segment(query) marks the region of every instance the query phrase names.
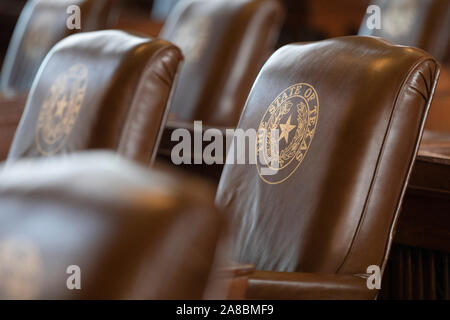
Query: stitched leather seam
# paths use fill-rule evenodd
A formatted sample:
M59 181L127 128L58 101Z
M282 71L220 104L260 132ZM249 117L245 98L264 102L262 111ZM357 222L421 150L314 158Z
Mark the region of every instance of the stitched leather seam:
M410 88L419 94L425 101L426 103L427 99L423 93L415 87L411 86L408 87Z

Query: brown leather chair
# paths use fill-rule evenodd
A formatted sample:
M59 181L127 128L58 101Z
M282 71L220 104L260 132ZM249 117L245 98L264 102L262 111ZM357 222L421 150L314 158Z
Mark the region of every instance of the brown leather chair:
M1 92L7 95L27 94L40 65L51 48L64 37L80 31L75 29L71 31L66 24L69 15L66 11L70 5L76 5L80 7L81 13L81 31L92 31L106 28L111 25L116 1L110 0L30 0L24 8L14 31L3 66L1 77Z
M398 44L417 47L421 48L433 55L438 61L443 62L449 58L450 46L450 2L447 0L375 0L371 3L380 7L381 11L381 29L369 29L366 23L371 14L367 14L360 28L359 35L381 37Z
M383 272L388 257L398 215L439 73L439 65L432 57L420 49L398 46L377 38L355 36L339 38L308 44L294 44L279 49L266 63L255 82L238 126L242 129L281 129L279 148L279 169L269 170L266 158L257 161L257 165L225 165L216 199L219 207L229 210L232 216L235 233L237 261L256 265L257 271L251 277L247 294L249 298L308 299L370 299L376 297L376 290L369 290L366 285L367 267L377 264ZM262 137L256 142L257 150L269 150L271 139Z
M35 81L10 150L8 161L25 157L45 156L88 149L103 149L114 150L128 158L147 164L153 160L166 118L172 86L182 55L178 48L163 40L155 40L136 36L120 31L99 31L90 33L82 33L65 38L54 47L45 60Z
M30 160L26 159L0 169L0 272L0 299L202 299L212 286L208 279L214 271L213 265L219 261L218 246L223 228L222 216L214 207L214 193L209 186L189 178L138 167L111 154L99 154L95 153ZM77 266L81 272L80 282L81 290L68 290L78 282L70 276L77 276L76 267L68 266Z
M217 0L190 0L180 2L169 16L159 37L171 41L181 48L185 56L186 60L180 73L180 81L175 93L171 114L174 119L185 121L202 120L205 124L235 127L253 82L260 68L273 49L282 23L282 9L279 2L275 0L247 0L239 1Z

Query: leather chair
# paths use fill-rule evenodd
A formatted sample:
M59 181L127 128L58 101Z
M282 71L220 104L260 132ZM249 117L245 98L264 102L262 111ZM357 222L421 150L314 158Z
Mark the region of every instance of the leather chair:
M275 0L247 0L239 1L217 0L189 0L180 2L174 9L168 18L159 37L171 41L182 49L186 60L180 73L180 82L175 92L173 105L171 109L172 119L190 122L194 120L201 120L208 125L214 125L235 127L253 82L260 68L273 49L282 23L282 9L279 2Z
M218 206L229 211L232 217L237 261L254 264L257 270L250 278L247 297L256 299L374 299L378 293L366 287L367 267L377 265L383 272L388 257L402 200L416 155L425 120L439 74L439 65L432 57L420 49L398 46L377 38L353 36L333 39L309 44L293 44L279 49L266 63L253 86L238 126L242 129L281 129L279 137L279 166L271 170L265 156L254 165L225 164L219 186L216 201ZM256 143L257 150L270 152L273 139L262 136Z
M375 0L371 3L380 7L381 11L381 29L369 29L367 25L367 20L371 14L367 14L360 28L359 35L381 37L398 44L417 47L421 48L433 55L438 61L443 62L449 58L450 46L450 2L447 0Z
M0 268L0 299L202 299L212 286L208 278L214 273L213 265L219 261L218 246L224 225L223 217L214 207L214 193L208 186L198 181L161 171L152 171L138 167L112 154L95 153L29 160L25 159L0 169ZM81 272L80 282L81 290L68 290L76 284L77 266Z
M106 28L113 23L112 19L116 1L108 0L30 0L24 8L14 31L3 66L1 77L1 90L4 95L18 95L27 94L40 65L51 48L59 41L67 36L80 31L75 29L71 31L66 24L68 17L67 8L71 5L76 5L80 7L81 13L81 31L92 31Z
M161 133L166 118L172 86L182 55L178 48L163 40L155 40L136 36L120 31L99 31L90 33L82 33L65 38L54 47L46 58L36 78L9 153L8 161L26 157L48 156L89 149L103 149L114 150L126 157L144 164L150 164L155 156Z

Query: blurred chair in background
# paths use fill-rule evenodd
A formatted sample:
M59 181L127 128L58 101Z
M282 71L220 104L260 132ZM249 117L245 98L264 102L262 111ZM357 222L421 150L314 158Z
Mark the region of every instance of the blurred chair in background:
M431 107L429 116L426 126L427 130L443 132L450 135L450 95L449 76L450 72L448 64L450 61L450 1L446 0L375 0L371 3L381 8L381 29L369 29L367 25L367 20L370 16L368 13L361 26L359 34L380 37L391 41L398 44L416 47L420 48L428 52L444 65L441 80L436 90L436 96Z
M147 164L153 161L168 111L169 100L173 83L182 55L177 47L163 40L155 40L136 36L120 31L98 31L73 35L62 40L52 49L42 66L29 95L27 103L9 153L9 160L27 157L35 157L69 153L79 150L94 149L105 149L114 150L128 158Z
M292 45L281 48L271 57L262 69L253 87L238 125L239 129L281 129L279 147L279 168L267 172L272 164L257 156L257 166L225 164L217 195L218 206L229 211L232 215L238 261L254 264L258 271L250 276L248 297L254 299L370 299L376 297L377 292L366 287L367 267L377 265L383 272L387 260L402 200L414 162L427 113L439 73L439 65L431 56L421 50L397 46L375 38L353 36L340 38L302 45ZM255 149L267 155L272 149L269 138L259 137Z
M217 0L213 1L205 0L188 0L180 3L172 12L168 18L160 35L161 38L169 40L180 47L186 59L181 70L179 84L176 89L171 112L173 119L189 122L196 120L201 120L208 125L214 125L235 127L252 84L260 68L275 46L282 23L283 12L278 0L249 0L239 1Z
M117 1L109 0L30 0L23 10L17 24L3 65L1 77L1 92L8 95L27 94L31 86L35 76L43 60L51 48L60 40L69 35L80 31L76 29L70 30L66 24L69 15L66 11L70 5L78 5L81 10L81 31L88 31L103 29L111 25L113 6Z
M26 4L18 21L3 64L0 83L0 160L5 159L18 124L26 103L26 98L39 67L50 49L61 39L71 34L79 32L79 30L68 30L66 23L68 17L67 8L71 5L78 5L81 10L81 31L88 31L101 29L114 24L119 1L113 0L31 0Z
M214 272L226 258L225 246L218 247L225 230L225 222L222 215L215 209L213 191L206 185L190 178L140 168L111 154L94 153L35 160L24 160L0 168L0 279L0 299L180 299L225 298L227 287L217 287L211 279ZM69 290L68 285L76 285L76 267L81 272L80 279L81 290Z
M420 48L426 51L436 58L439 62L443 62L448 57L450 49L450 1L446 0L375 0L371 3L380 7L381 11L381 29L369 29L367 23L370 14L367 14L360 28L359 35L372 36L380 37L398 44L416 47Z

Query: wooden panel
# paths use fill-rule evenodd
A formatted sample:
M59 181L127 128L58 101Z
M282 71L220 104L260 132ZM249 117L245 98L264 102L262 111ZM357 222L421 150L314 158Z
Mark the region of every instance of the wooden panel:
M446 67L441 70L440 78L438 83L433 101L431 106L426 125L426 129L434 131L445 132L450 133L450 67Z
M394 245L392 249L389 261L383 276L382 286L379 294L378 299L383 300L409 300L416 299L421 300L425 299L430 300L450 300L450 283L449 278L450 268L449 266L450 254L431 250L427 250L405 246Z

